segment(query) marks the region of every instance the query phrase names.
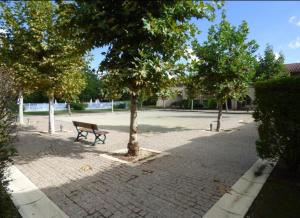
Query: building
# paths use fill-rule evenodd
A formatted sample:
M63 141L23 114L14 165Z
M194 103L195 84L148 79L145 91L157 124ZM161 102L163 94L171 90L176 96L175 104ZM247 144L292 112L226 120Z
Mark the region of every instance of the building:
M169 98L164 100L160 98L158 100L156 106L161 107L165 106L166 107L170 107L171 104L175 102L183 100L188 98L187 97L185 87L184 85L177 85L179 86L173 88L173 91L176 91L177 94ZM249 87L248 91L247 92L246 99L244 102L240 102L232 99L228 101L228 105L229 109L235 110L245 108L251 108L251 104L252 105L255 98L255 92L253 87ZM300 63L293 63L289 64L285 64L287 70L290 76L300 76ZM198 100L202 101L206 98L202 96L199 96Z
M285 65L291 77L292 76L300 76L300 63L290 63L292 64L287 64Z
M178 102L184 100L188 98L187 95L186 90L184 85L179 85L171 89L174 93L174 95L166 99L158 98L156 105L158 107L169 107L173 104L171 103ZM235 110L248 107L252 104L254 97L254 88L250 87L247 92L246 100L243 102L239 102L235 100L231 99L232 100L228 100L228 108L231 109ZM202 96L201 95L194 100L200 100L201 105L205 99L208 97Z

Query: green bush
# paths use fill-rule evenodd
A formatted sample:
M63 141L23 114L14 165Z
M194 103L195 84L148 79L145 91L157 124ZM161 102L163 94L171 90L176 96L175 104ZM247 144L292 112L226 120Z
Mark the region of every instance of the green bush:
M203 108L208 109L216 109L217 107L217 103L215 99L211 98L204 100L203 103Z
M144 106L151 106L156 105L156 103L158 99L155 95L154 97L151 97L145 100L143 103Z
M191 100L184 99L184 100L173 102L171 105L172 108L187 109L191 109ZM203 106L200 102L200 100L194 100L193 107L195 109L202 109L203 107Z
M120 109L126 109L126 103L120 103L119 105L118 103L115 107L115 108Z
M187 100L180 100L182 101L177 101L172 103L171 106L172 108L185 109L189 109L189 101Z
M87 104L81 103L77 102L79 103L71 103L70 105L73 110L85 110L87 108Z
M0 124L0 195L1 197L6 189L7 182L6 176L4 172L8 164L11 160L10 158L15 152L11 145L12 140L14 139L16 128L15 124L16 118L15 112L16 104L15 106L16 93L12 89L15 85L13 82L13 78L11 78L11 72L4 68L0 66ZM2 204L2 199L0 199L0 218L3 214L1 209L3 209Z
M194 100L194 109L203 109L204 107L203 103L202 105L200 101L201 100Z
M261 158L273 158L277 159L280 158L284 160L291 170L297 170L300 162L300 77L293 77L267 81L263 82L258 82L255 84L256 100L255 99L256 109L253 116L259 125L258 127L259 139L256 144L257 152Z

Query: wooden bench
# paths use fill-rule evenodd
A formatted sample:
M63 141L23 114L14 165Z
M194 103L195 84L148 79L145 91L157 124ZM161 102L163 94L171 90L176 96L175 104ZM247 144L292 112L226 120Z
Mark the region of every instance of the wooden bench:
M95 135L95 139L93 145L92 143L93 147L97 142L101 141L104 145L105 144L106 136L109 132L101 130L99 130L97 125L95 124L80 122L76 121L72 121L78 133L77 138L76 137L75 141L80 141L78 140L82 137L86 139L88 134L88 133L92 133Z

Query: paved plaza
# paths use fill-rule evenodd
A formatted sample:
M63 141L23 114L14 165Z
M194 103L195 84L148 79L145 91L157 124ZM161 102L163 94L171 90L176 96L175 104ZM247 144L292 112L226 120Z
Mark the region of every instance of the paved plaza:
M209 131L210 122L216 125L215 120L218 115L214 112L146 111L142 111L138 113L139 133L138 139L141 147L166 152L166 155L138 165L130 165L106 158L103 154L125 148L128 142L129 112L75 114L71 117L64 115L56 116L56 126L58 133L52 136L43 133L47 128L47 116L29 116L29 125L19 132L19 139L15 145L19 154L15 159L15 165L59 207L70 217L195 217L202 217L222 195L229 191L231 186L248 170L257 159L255 148L255 142L257 136L251 113L228 113L223 116L223 130L219 133ZM95 123L111 133L107 136L106 144L99 144L94 147L89 145L93 142L93 135L89 136L87 140L75 143L76 130L72 125L72 120ZM62 126L63 132L59 131Z

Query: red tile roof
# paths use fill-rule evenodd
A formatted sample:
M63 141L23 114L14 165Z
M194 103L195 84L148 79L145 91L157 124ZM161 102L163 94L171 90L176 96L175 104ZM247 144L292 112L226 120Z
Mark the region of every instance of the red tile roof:
M300 63L290 63L292 64L287 64L285 65L287 69L291 76L296 75L300 75Z

